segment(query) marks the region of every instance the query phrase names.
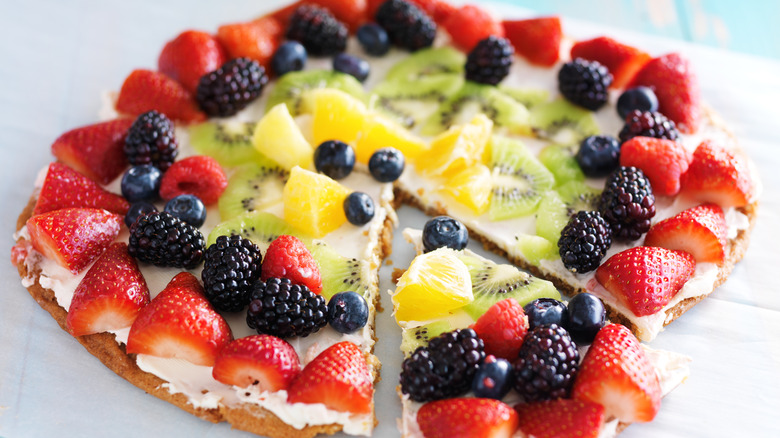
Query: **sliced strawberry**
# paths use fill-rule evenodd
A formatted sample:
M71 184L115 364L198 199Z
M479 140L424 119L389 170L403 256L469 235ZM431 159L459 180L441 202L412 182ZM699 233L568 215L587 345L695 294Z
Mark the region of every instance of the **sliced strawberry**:
M520 20L504 21L502 23L506 37L513 45L517 54L524 57L531 63L548 67L552 66L558 61L560 54L560 46L562 38L562 29L559 17L558 16Z
M512 436L518 427L518 413L509 406L498 400L479 398L452 398L425 403L417 413L417 422L425 438L451 438L455 437L484 438L507 438Z
M700 92L698 81L687 59L676 53L671 53L651 60L635 75L629 87L644 86L652 88L659 100L659 111L673 121L682 133L694 133L698 128L701 117Z
M158 59L158 70L177 81L193 94L196 92L200 77L217 69L228 59L224 49L216 38L210 34L202 31L188 30L183 32L165 45Z
M693 274L695 269L695 260L689 253L657 247L640 246L625 250L612 256L596 270L596 280L608 290L637 316L644 316L656 313L674 297Z
M608 68L613 77L611 88L624 88L636 74L651 58L649 54L634 47L626 45L606 36L602 36L588 40L578 42L571 48L571 59L580 58L597 61Z
M359 26L365 22L367 6L367 0L306 0L306 4L315 4L323 7L329 10L334 17L345 24L352 33L356 32Z
M365 358L359 348L354 344L348 341L343 341L329 347L320 353L315 359L308 363L302 371L292 382L288 390L288 403L321 403L334 411L357 413L370 413L372 409L373 384Z
M677 194L680 190L680 177L687 171L692 155L682 143L665 139L659 139L647 137L635 137L623 143L620 149L620 165L638 167L643 171L650 181L654 194L672 196Z
M745 206L752 202L755 190L746 158L730 150L716 145L711 141L705 141L699 145L695 151L687 172L681 177L681 192L687 196L702 202L714 202L724 208Z
M217 313L205 297L203 288L194 276L187 272L182 272L175 277L138 315L130 330L127 343L127 353L142 354L166 358L180 358L197 365L213 366L218 352L233 339L230 327L222 316Z
M659 381L654 368L641 345L628 328L618 324L610 324L600 330L584 357L574 384L572 395L573 399L589 401L604 406L607 417L616 417L622 422L649 422L654 418L660 407L662 394Z
M286 341L274 336L262 334L250 336L234 340L221 349L216 358L212 374L217 381L230 385L234 385L242 388L255 384L260 391L277 391L287 389L295 376L300 372L300 360L293 347Z
M101 209L85 208L67 208L33 216L25 223L34 249L74 273L81 271L102 254L119 233L122 220L121 216Z
M509 298L493 304L477 321L472 327L484 342L486 354L489 354L512 361L516 359L524 338L528 330L528 319L523 309L514 298Z
M127 159L123 149L126 136L134 120L118 119L77 128L63 134L54 141L51 148L53 155L72 168L101 184L107 184L120 175L128 165Z
M319 267L304 243L296 237L288 235L281 235L271 242L263 260L261 270L261 281L270 278L289 278L293 284L299 284L307 286L313 293L320 294L322 290L322 282Z
M208 117L200 110L192 94L176 81L161 73L148 70L139 69L133 71L125 80L121 88L116 104L117 111L134 117L151 110L156 110L164 114L173 120L188 123L200 122Z
M263 17L254 21L223 25L218 28L217 37L226 50L230 58L246 57L255 60L267 68L273 55L277 48L284 31L283 27L279 21L272 17Z
M31 247L30 241L24 240L17 241L12 248L11 253L11 260L14 265L19 265L25 261L29 254Z
M40 214L59 209L73 207L83 207L104 209L125 216L130 204L122 197L105 190L92 180L58 161L50 164L32 215Z
M492 35L499 37L504 37L504 29L500 21L495 18L485 10L475 5L465 5L452 12L443 24L443 26L451 37L454 44L459 48L465 52L469 52L476 46L479 41Z
M159 193L161 198L168 200L183 194L191 194L197 196L206 206L216 202L227 186L227 178L222 168L216 160L209 156L203 155L198 155L185 158L173 163L163 176L160 185Z
M723 210L717 204L710 203L691 208L653 225L646 235L644 245L661 247L673 250L680 250L691 254L697 262L722 263L725 258L725 248L727 240L727 226Z
M563 399L557 399L533 403L523 403L515 406L519 416L520 430L527 436L531 436L535 438L559 438L568 437L589 438L597 438L605 422L604 407L599 404L583 400Z
M76 288L68 312L66 322L69 331L74 337L130 327L141 309L150 302L149 290L134 258L129 255L126 243L114 243L97 259Z

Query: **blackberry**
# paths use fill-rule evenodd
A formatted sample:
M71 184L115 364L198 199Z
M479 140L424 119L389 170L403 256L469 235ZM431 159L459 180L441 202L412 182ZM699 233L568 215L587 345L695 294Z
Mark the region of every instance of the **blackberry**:
M485 84L495 85L508 75L510 68L512 64L514 49L509 40L491 35L487 38L481 40L468 55L465 67L465 76L467 80Z
M328 312L326 300L323 296L311 292L306 286L294 284L287 278L269 278L264 281L258 281L254 283L247 312L247 325L258 332L273 335L284 339L296 336L305 337L312 333L316 332L327 324L327 316Z
M178 142L174 135L174 124L166 115L153 110L139 115L129 129L124 146L124 152L132 166L149 164L154 166L163 172L171 166L178 154Z
M609 87L612 83L613 79L607 68L595 61L588 61L580 58L576 58L562 66L558 74L559 90L566 99L575 104L593 111L597 110L607 102Z
M517 359L514 363L514 372L515 378L514 387L527 403L562 398L568 398L578 370L580 357L577 347L566 330L557 324L538 326L531 330L525 337Z
M260 277L262 255L259 248L249 240L237 235L231 236L219 236L214 244L207 248L204 257L204 267L201 275L204 285L206 297L218 311L236 312L242 310L249 302L253 284Z
M633 167L619 167L608 177L605 187L598 204L599 211L611 228L614 239L622 240L636 240L650 228L650 222L655 213L655 198L649 181L640 169Z
M403 0L388 0L381 5L377 11L375 18L377 23L386 30L392 44L410 51L414 51L431 46L435 37L437 28L436 23L415 5Z
M345 51L348 34L347 28L331 14L327 9L312 5L304 5L297 8L290 19L290 24L286 36L290 40L298 41L303 45L308 53L313 56L329 56Z
M464 393L470 389L474 376L485 357L484 344L473 329L460 329L440 335L431 339L427 347L418 347L411 356L404 360L400 377L401 389L404 394L408 394L413 401L423 402L451 397Z
M164 212L153 212L139 217L130 229L130 234L128 246L129 253L138 260L162 267L176 267L188 269L193 269L201 263L205 248L205 243L203 235L198 229L163 211Z
M675 123L659 112L632 110L625 119L625 123L619 134L621 144L634 137L640 136L677 141L680 135L676 127Z
M597 211L580 211L571 217L569 221L562 231L558 244L559 252L564 266L569 270L576 273L585 273L596 269L610 247L612 242L611 230L609 225Z
M218 69L202 76L198 85L196 93L196 99L201 109L211 117L226 117L234 115L260 96L263 88L268 83L268 78L263 67L258 62L248 58L236 58L225 63Z

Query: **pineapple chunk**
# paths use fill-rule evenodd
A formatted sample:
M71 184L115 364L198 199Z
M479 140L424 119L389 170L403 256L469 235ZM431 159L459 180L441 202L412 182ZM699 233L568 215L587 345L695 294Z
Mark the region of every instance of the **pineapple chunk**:
M312 125L314 144L318 145L325 141L332 140L339 140L346 143L354 143L363 125L367 110L363 102L344 92L336 89L318 89L310 91L307 96L313 109L313 118Z
M362 131L358 136L356 144L356 160L362 163L367 164L372 154L378 149L390 146L395 148L402 152L405 158L411 160L415 159L423 151L427 150L428 146L424 141L396 123L377 114L373 113L369 113L365 120Z
M286 105L282 103L275 106L258 122L253 135L252 141L256 149L267 157L272 157L279 165L288 170L296 166L304 168L313 168L313 149L304 137L291 115Z
M454 174L451 178L447 179L445 183L439 190L450 195L457 201L468 208L476 214L480 215L486 212L490 204L490 196L492 188L492 178L490 169L483 164L478 163L470 167L465 168Z
M347 188L327 176L319 174L297 167L293 167L283 190L284 218L287 223L315 237L320 238L337 229L347 221L343 206L344 201L350 192Z
M467 124L454 126L432 140L429 149L425 152L420 154L415 161L415 166L425 175L450 177L465 168L472 166L477 163L484 163L486 147L490 138L493 122L483 114L478 114Z

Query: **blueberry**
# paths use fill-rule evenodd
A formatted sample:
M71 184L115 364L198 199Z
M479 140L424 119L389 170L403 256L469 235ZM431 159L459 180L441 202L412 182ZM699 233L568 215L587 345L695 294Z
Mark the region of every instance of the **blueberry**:
M359 28L356 35L359 42L365 51L370 55L379 56L385 55L390 50L390 44L388 35L384 28L373 23L363 25Z
M355 225L363 225L369 222L374 217L375 211L374 203L371 197L365 193L361 192L353 192L348 195L343 204L346 217L349 222Z
M132 167L125 172L121 181L121 191L123 196L131 203L142 201L153 202L158 198L162 172L157 168L149 164Z
M398 150L391 147L378 149L370 158L368 164L370 172L375 179L380 182L392 182L398 179L404 170L405 162L403 154Z
M333 58L333 69L339 72L351 75L361 82L365 81L369 74L370 70L369 63L365 60L350 54L344 53L340 53Z
M472 390L475 397L501 400L509 391L513 384L513 368L508 360L500 358L496 359L493 355L488 355L478 369L472 381Z
M468 242L468 230L461 222L448 216L439 216L427 221L423 229L422 240L426 253L442 247L448 247L456 250L460 250L465 248Z
M567 309L563 302L550 298L539 298L527 304L523 307L524 311L528 318L529 326L529 331L539 326L546 325L556 324L568 330L569 325Z
M581 293L572 298L568 304L569 332L575 342L579 345L587 345L591 344L596 335L605 324L606 320L606 313L605 308L601 300L597 297L588 293Z
M609 136L599 136L587 136L581 143L575 158L585 175L589 177L603 177L609 175L619 164L620 143L616 138Z
M629 89L623 92L618 99L617 104L617 111L622 120L625 120L628 115L634 110L654 112L658 110L659 101L651 88L640 86L635 88Z
M164 210L174 216L195 227L202 226L206 218L206 209L203 203L197 196L189 194L185 194L174 197L166 203Z
M302 44L296 41L288 41L281 45L274 53L271 62L271 68L276 76L281 76L291 71L299 71L303 69L307 60L307 54L306 50Z
M365 326L368 320L369 312L368 306L366 300L356 292L350 291L338 293L332 296L328 304L328 322L335 330L341 333L351 333Z
M125 217L125 223L129 229L137 219L137 218L148 213L153 212L158 212L157 208L152 204L148 202L141 201L131 205Z
M355 154L353 148L347 144L337 140L330 140L324 142L317 147L314 153L314 163L317 170L322 173L336 180L345 178L352 172L355 162Z

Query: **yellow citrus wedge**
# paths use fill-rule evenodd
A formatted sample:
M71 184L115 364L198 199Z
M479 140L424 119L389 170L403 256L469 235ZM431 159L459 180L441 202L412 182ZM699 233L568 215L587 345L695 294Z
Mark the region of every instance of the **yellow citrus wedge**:
M256 149L266 156L271 158L284 168L289 170L296 166L307 168L313 168L313 149L304 137L291 115L286 105L282 103L275 106L258 122L254 132L252 141Z
M358 135L356 145L356 161L367 164L371 156L376 150L386 147L393 147L401 151L407 160L412 160L428 148L427 144L421 139L393 121L374 113L369 113L366 118L361 133Z
M347 221L343 206L344 201L350 192L347 188L325 175L319 174L297 167L293 167L283 190L284 218L287 223L317 238L322 237L338 228Z
M477 114L469 123L462 125L456 125L433 139L428 150L420 154L415 161L415 165L422 173L432 176L451 176L464 168L483 162L485 155L485 149L491 134L493 123L489 118L482 114Z
M490 169L483 164L477 163L470 167L465 168L457 172L451 177L441 186L440 190L445 193L451 196L461 204L465 206L478 215L486 212L490 204L490 198L492 187L492 178Z
M339 140L346 143L353 143L356 139L363 126L367 111L365 104L351 95L339 90L338 89L316 89L308 93L307 99L311 101L313 119L312 125L314 144L318 145L326 140Z

